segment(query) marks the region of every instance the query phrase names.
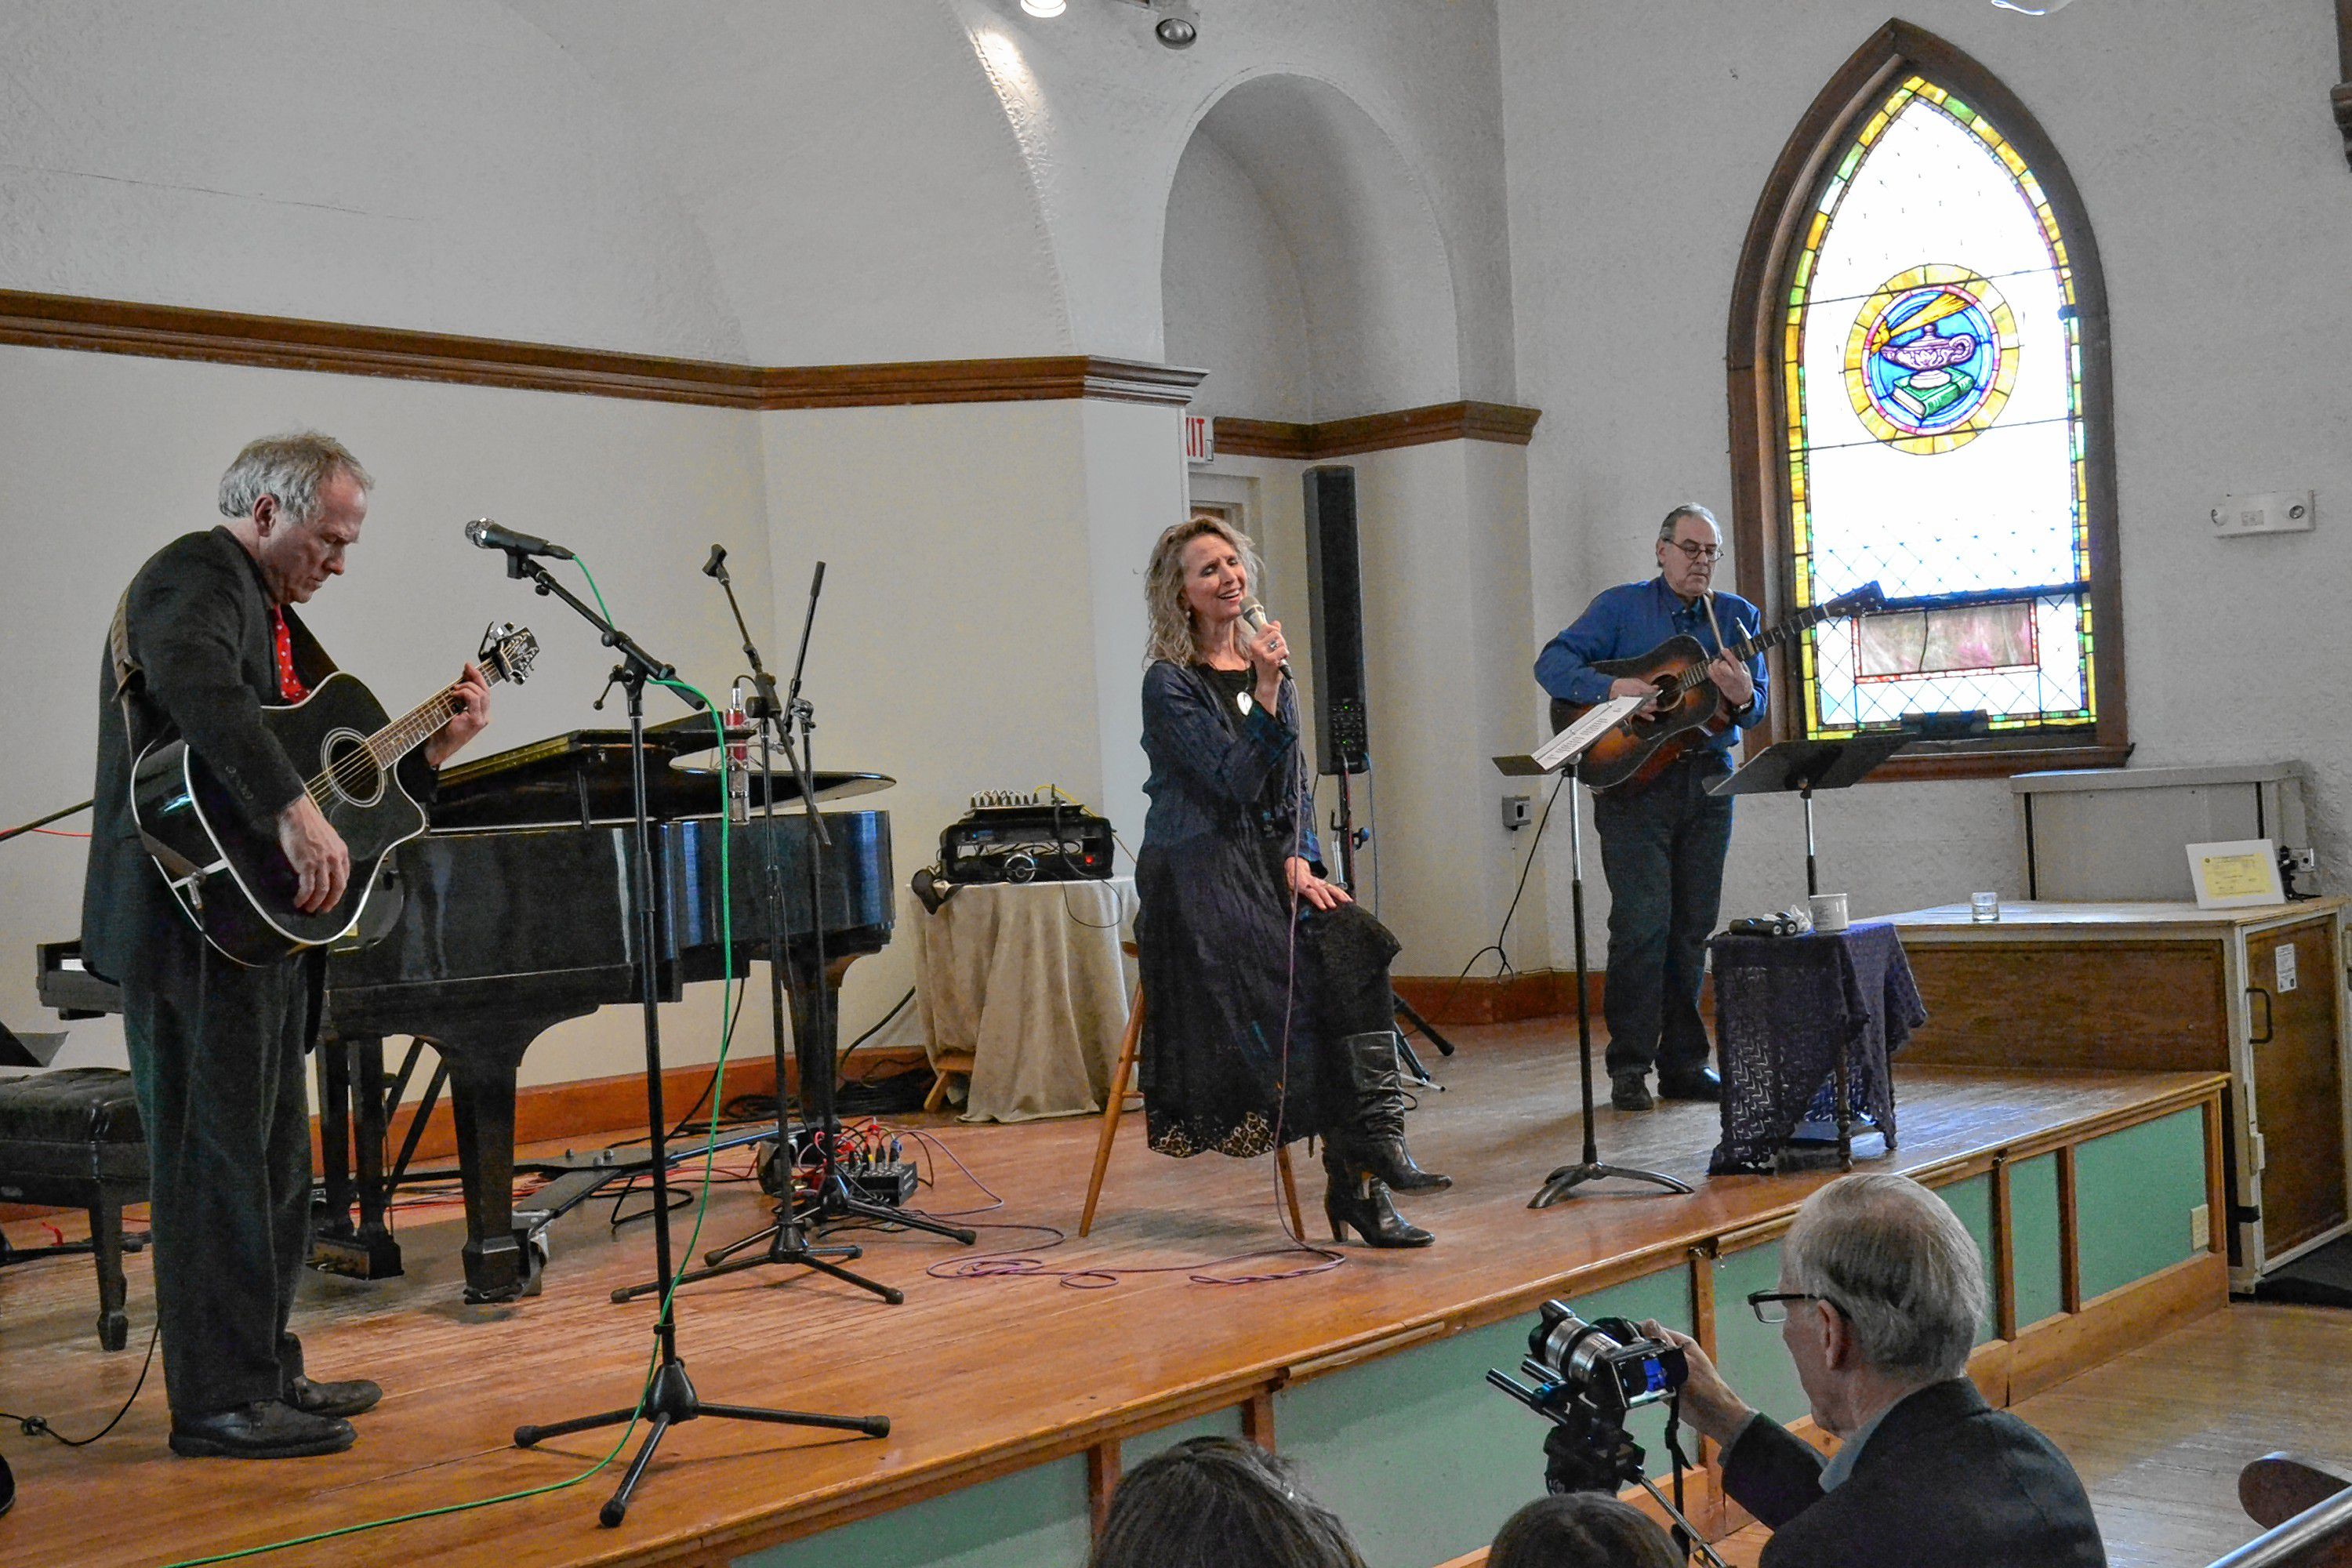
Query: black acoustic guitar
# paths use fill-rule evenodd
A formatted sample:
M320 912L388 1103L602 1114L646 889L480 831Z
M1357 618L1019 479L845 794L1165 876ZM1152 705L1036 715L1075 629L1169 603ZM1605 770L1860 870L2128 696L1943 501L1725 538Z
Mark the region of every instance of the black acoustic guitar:
M141 837L181 907L214 949L240 964L254 966L336 941L359 925L383 861L393 848L426 827L425 815L395 776L399 761L441 729L457 710L454 682L395 721L358 679L338 670L298 703L263 708L261 721L299 771L308 771L307 792L344 840L350 853L351 877L339 903L312 914L294 907L299 879L271 833L255 832L203 761L180 740L143 749L132 768L131 807ZM503 624L489 627L477 658L489 682L526 680L539 650L531 632Z
M1722 730L1726 721L1722 695L1706 673L1711 657L1696 637L1673 637L1640 657L1596 663L1590 668L1607 677L1639 679L1657 688L1657 702L1650 711L1622 721L1591 743L1576 767L1577 777L1593 791L1637 790L1657 778L1674 761ZM1741 662L1824 621L1872 613L1885 603L1878 583L1874 582L1832 601L1803 609L1771 629L1732 643L1726 651ZM1564 730L1597 704L1577 704L1555 699L1550 707L1554 732Z

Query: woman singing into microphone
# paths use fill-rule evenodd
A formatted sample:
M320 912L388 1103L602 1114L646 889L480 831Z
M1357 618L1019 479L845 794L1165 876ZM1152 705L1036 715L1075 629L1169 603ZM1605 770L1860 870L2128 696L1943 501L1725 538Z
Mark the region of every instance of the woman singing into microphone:
M1252 542L1217 521L1198 517L1162 532L1146 574L1150 637L1142 697L1150 805L1138 866L1138 942L1147 1005L1140 1068L1150 1147L1179 1158L1209 1151L1245 1158L1319 1132L1328 1183L1324 1206L1337 1239L1350 1226L1373 1247L1425 1247L1434 1237L1398 1217L1389 1194L1449 1186L1448 1178L1420 1170L1403 1146L1403 1105L1388 967L1398 942L1342 889L1324 879L1294 689L1281 673L1287 651L1277 622L1252 630L1244 616L1259 571Z

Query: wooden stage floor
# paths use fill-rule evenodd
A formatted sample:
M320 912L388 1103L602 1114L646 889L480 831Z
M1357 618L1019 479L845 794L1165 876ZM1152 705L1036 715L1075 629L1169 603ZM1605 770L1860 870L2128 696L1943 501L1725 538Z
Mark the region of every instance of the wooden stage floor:
M1615 1187L1535 1213L1525 1204L1551 1167L1578 1154L1572 1037L1551 1021L1458 1030L1463 1048L1411 1127L1415 1152L1457 1184L1404 1205L1440 1237L1423 1252L1347 1250L1345 1265L1314 1277L1246 1286L1195 1283L1201 1265L1281 1243L1271 1163L1150 1156L1136 1118L1122 1131L1094 1236L1052 1247L1044 1229L984 1230L982 1248L1024 1247L1050 1267L1128 1269L1110 1289L1078 1289L1042 1278L934 1279L926 1270L970 1254L929 1236L864 1234L863 1270L908 1292L898 1308L800 1270L758 1270L681 1294L681 1348L704 1399L892 1417L885 1440L705 1419L671 1433L621 1529L594 1522L618 1465L575 1488L269 1555L273 1566L415 1561L466 1564L721 1563L806 1529L997 1474L1149 1417L1226 1405L1283 1367L1552 1293L1570 1293L1675 1258L1692 1240L1784 1213L1827 1176L1704 1178L1715 1109L1676 1104L1638 1117L1601 1110L1603 1157L1679 1173L1699 1189L1688 1198ZM79 1451L0 1429L22 1496L0 1527L0 1562L153 1565L564 1481L608 1455L617 1428L517 1451L511 1429L635 1401L651 1344L652 1304L613 1305L607 1292L651 1272L652 1238L643 1224L611 1237L599 1203L558 1226L543 1297L502 1308L461 1305L455 1218L405 1226L406 1278L373 1285L313 1276L296 1322L319 1376L374 1376L388 1391L347 1455L261 1464L173 1458L159 1373L110 1437ZM131 1389L152 1316L146 1262L131 1259L131 1349L102 1353L91 1327L95 1292L88 1260L73 1258L0 1270L0 1405L80 1436L99 1426ZM1899 1072L1902 1148L1864 1168L1919 1171L2048 1129L2124 1114L2204 1081L2193 1074L2020 1076L1918 1068ZM1003 1202L985 1223L1074 1230L1097 1124L1090 1118L1006 1127L926 1123ZM756 1188L714 1188L701 1245L734 1238L764 1220ZM935 1210L978 1210L988 1200L950 1169L921 1201ZM1320 1171L1301 1161L1302 1199L1319 1223ZM1267 1272L1313 1260L1296 1255L1223 1269ZM1514 1451L1535 1471L1536 1440L1513 1427Z

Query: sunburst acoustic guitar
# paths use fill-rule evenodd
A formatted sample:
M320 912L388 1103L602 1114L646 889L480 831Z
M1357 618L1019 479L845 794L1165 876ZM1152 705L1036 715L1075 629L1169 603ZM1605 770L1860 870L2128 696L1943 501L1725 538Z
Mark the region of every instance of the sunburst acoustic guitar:
M1577 777L1593 791L1636 790L1655 779L1675 761L1730 722L1722 694L1706 675L1710 655L1696 638L1681 635L1638 657L1596 663L1591 667L1598 674L1644 680L1658 689L1658 700L1648 712L1623 720L1590 746L1576 768ZM1874 582L1832 601L1805 608L1772 628L1732 643L1726 651L1741 662L1826 621L1874 612L1885 603L1878 583ZM1550 716L1556 732L1568 727L1593 706L1554 700Z

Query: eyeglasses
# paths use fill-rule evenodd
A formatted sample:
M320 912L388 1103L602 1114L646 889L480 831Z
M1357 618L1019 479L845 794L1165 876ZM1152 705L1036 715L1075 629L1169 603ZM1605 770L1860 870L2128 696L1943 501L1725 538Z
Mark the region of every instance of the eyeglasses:
M1760 1291L1749 1294L1747 1300L1759 1322L1769 1325L1786 1323L1790 1315L1790 1302L1813 1300L1825 1302L1843 1314L1843 1310L1831 1298L1814 1293Z
M1719 560L1722 554L1721 548L1714 546L1704 546L1687 542L1670 542L1674 547L1683 552L1686 558L1694 562L1704 562L1712 563Z

